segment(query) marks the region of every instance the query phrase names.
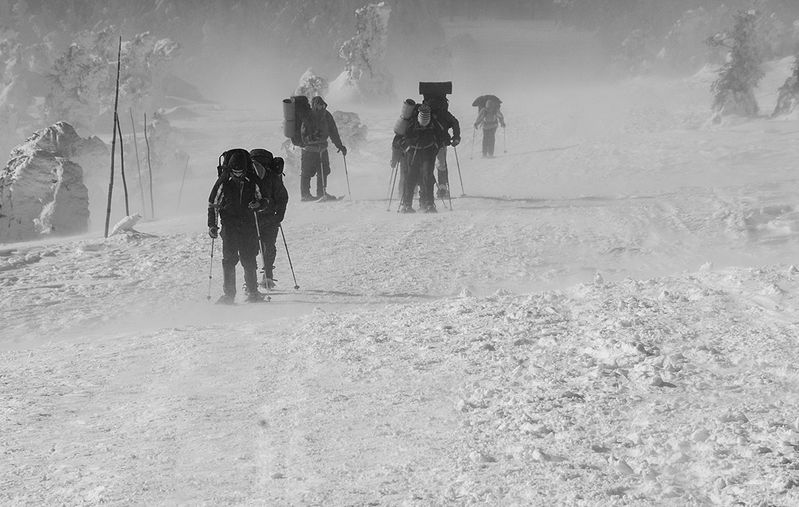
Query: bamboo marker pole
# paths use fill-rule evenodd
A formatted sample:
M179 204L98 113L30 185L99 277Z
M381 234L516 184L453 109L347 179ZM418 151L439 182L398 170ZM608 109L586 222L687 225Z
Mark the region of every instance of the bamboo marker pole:
M115 149L117 133L117 115L119 92L119 82L121 62L121 46L122 38L120 35L119 40L118 52L117 71L114 110L114 119L111 156L111 167L109 185L107 204L107 209L105 222L104 237L108 238L108 233L110 218L113 191L114 173L114 169Z
M147 120L146 113L144 113L144 132L147 154L147 161L149 177L149 184L150 202L152 218L155 218L154 204L153 189L153 180L151 164L150 153L150 148L147 133Z
M135 152L137 165L138 179L139 184L140 192L142 215L146 215L146 210L144 192L144 188L142 182L141 169L140 165L140 161L138 149L138 144L134 119L132 108L130 108L129 111L132 128L134 143Z
M124 192L125 204L126 216L130 215L128 192L126 180L124 161L124 141L121 130L121 127L118 116L116 116L116 124L118 132L120 143L120 159L121 163L120 166Z

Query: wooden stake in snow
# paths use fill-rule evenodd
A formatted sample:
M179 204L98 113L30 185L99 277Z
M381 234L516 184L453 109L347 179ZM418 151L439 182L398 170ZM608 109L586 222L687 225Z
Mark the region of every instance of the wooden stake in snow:
M134 119L132 108L130 108L129 111L132 128L134 143L135 152L137 165L138 179L140 190L141 205L142 211L142 215L146 213L145 207L145 203L144 188L142 182L140 162L137 138Z
M119 121L119 117L115 115L116 120L116 124L120 142L120 156L121 162L120 166L123 185L124 194L125 202L125 212L126 216L130 216L129 204L128 191L127 187L125 171L124 166L124 142L121 130L121 126Z
M151 214L151 218L155 218L154 206L153 189L153 180L151 164L150 153L150 148L147 133L147 120L146 113L144 113L144 132L146 147L147 161L149 177L149 190L150 196Z
M190 157L188 154L187 157L185 167L183 173L180 187L179 192L177 207L178 212L180 208L182 192L184 185L186 174L188 170Z
M114 173L115 145L116 145L117 127L118 123L117 118L119 91L119 82L121 62L121 46L122 38L120 35L119 40L118 52L117 71L114 110L114 119L112 143L111 162L111 166L107 205L107 209L104 232L104 237L107 239L108 235L113 191Z

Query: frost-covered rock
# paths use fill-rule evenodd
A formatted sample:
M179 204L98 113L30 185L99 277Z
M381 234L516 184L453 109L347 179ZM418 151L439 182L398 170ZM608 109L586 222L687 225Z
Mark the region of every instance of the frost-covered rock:
M301 75L298 86L295 91L295 95L303 95L309 98L317 96L323 97L328 93L329 84L327 80L323 77L316 75L312 68L309 68Z
M362 123L358 114L353 112L335 111L332 114L337 126L343 143L351 150L356 150L366 139L368 131L368 127Z
M98 138L81 139L69 123L60 122L35 133L23 144L13 150L9 162L0 174L0 241L19 241L34 238L41 234L72 234L86 232L89 223L88 191L83 181L83 169L71 159L78 158L83 154L97 152L103 144Z
M393 96L393 79L385 63L389 21L391 8L384 2L369 4L356 10L356 35L342 45L339 52L341 58L345 60L345 69L330 85L331 97L340 102L361 102Z

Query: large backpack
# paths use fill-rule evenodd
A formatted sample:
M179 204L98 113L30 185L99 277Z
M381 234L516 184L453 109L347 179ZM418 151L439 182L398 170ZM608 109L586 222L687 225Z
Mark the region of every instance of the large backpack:
M301 128L303 121L311 114L311 109L309 101L307 97L303 95L293 96L288 99L283 99L284 125L284 135L291 139L292 144L300 147L304 146L301 134Z

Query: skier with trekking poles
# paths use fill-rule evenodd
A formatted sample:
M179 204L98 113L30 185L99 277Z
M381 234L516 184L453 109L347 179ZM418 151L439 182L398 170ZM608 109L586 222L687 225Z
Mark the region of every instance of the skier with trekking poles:
M236 294L236 266L240 261L243 269L248 302L258 302L263 300L263 295L258 291L257 270L257 255L259 251L259 240L258 215L273 207L271 199L264 197L261 190L262 186L258 179L250 153L243 149L234 149L223 153L218 169L218 177L209 195L208 214L208 233L212 240L212 262L213 260L213 241L221 235L222 241L223 295L218 299L217 304L234 304ZM219 227L221 221L221 232Z

